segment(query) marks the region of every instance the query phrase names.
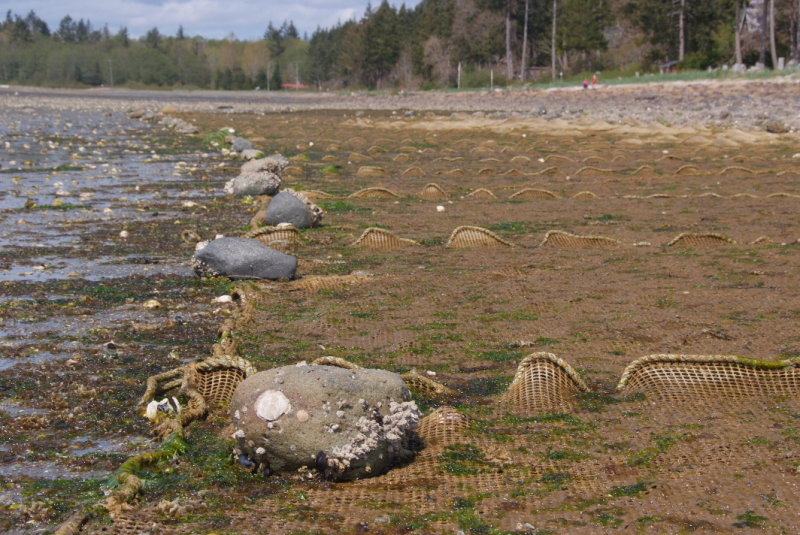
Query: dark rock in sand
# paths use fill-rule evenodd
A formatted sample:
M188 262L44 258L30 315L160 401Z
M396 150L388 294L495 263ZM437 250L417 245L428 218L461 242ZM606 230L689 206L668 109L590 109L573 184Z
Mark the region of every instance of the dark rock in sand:
M290 223L298 228L309 228L318 226L321 222L323 214L322 210L300 193L287 188L276 195L271 201L267 209L265 217L265 224L269 226L276 226L282 223Z
M215 239L195 253L192 263L195 273L199 276L224 276L234 279L266 279L273 280L294 278L298 262L296 257L280 252L265 245L256 239L238 238L226 238Z
M231 147L233 151L241 153L246 150L254 148L252 142L245 138L241 137L234 137L231 141Z

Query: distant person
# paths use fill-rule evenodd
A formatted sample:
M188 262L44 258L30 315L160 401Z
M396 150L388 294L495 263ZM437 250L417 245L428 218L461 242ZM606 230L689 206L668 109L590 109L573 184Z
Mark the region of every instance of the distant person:
M584 89L588 89L589 87L589 81L588 79L584 79L583 82L583 87Z
M596 73L595 75L593 75L591 82L592 86L596 86L598 83L598 77Z

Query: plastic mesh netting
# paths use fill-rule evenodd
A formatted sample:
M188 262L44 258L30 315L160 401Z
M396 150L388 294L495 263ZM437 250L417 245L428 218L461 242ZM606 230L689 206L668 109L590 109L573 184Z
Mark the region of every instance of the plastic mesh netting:
M532 188L526 188L512 194L508 199L524 200L547 199L556 199L560 197L553 192L548 190Z
M466 198L475 199L497 199L496 195L491 191L485 188L477 188L466 195Z
M562 231L553 230L547 232L545 237L539 246L543 247L547 247L567 249L615 249L625 246L622 242L611 238L600 236L581 236Z
M676 399L721 400L735 398L769 396L797 396L800 392L800 361L792 360L773 362L756 361L734 356L723 356L659 354L640 358L629 365L623 373L618 390L640 392L663 399Z
M427 183L421 191L419 195L421 199L428 200L444 200L448 198L447 194L438 184L434 183Z
M373 227L365 230L362 234L351 246L357 246L378 249L392 249L418 246L419 244L413 240L399 237L387 230Z
M307 198L312 201L338 199L339 196L323 191L319 190L303 190L302 192L305 196Z
M446 244L446 247L455 248L484 247L512 247L513 244L501 238L492 232L483 228L472 226L462 226L453 230Z
M165 526L163 523L152 520L144 520L138 519L133 515L119 515L111 525L101 527L91 532L94 535L100 535L104 534L113 535L141 535L145 533L156 533L164 535L174 533L174 531Z
M469 421L468 417L449 406L444 406L432 412L421 420L418 432L428 446L443 446L463 442L465 432L469 425Z
M556 409L567 410L574 404L575 393L588 391L588 387L569 364L551 353L540 352L529 355L523 359L519 365L513 381L506 393L501 397L501 401L507 404L516 411L527 415Z
M371 187L362 189L351 194L347 197L353 198L366 199L387 199L400 198L400 195L386 188L378 187Z
M353 284L364 282L373 278L367 275L352 274L348 275L313 276L307 276L297 280L288 282L285 286L288 291L308 291L333 290L346 287Z
M716 247L723 246L735 243L731 238L722 235L713 233L682 233L671 240L666 246L700 247Z
M232 368L222 368L208 371L198 370L196 388L209 404L213 403L226 405L230 402L234 391L238 384L246 378L246 374L243 369L230 367Z
M253 238L258 240L267 245L276 242L299 242L301 238L299 230L291 224L286 226L272 227L263 227L250 231L243 235L244 238Z

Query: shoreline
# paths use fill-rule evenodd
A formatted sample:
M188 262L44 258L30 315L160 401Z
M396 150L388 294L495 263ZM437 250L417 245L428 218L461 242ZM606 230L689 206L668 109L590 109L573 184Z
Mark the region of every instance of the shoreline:
M768 122L780 123L788 133L800 129L800 79L793 75L783 77L758 80L741 79L684 81L602 85L595 89L566 88L457 91L401 92L395 94L339 93L247 92L196 90L137 90L113 88L73 89L51 89L12 85L0 91L0 99L7 105L27 106L27 98L35 98L39 106L45 98L53 106L119 110L143 107L163 111L206 113L263 113L330 110L375 112L492 113L501 118L538 118L546 120L560 119L570 121L589 118L614 123L634 122L641 125L704 126L713 128L764 131Z

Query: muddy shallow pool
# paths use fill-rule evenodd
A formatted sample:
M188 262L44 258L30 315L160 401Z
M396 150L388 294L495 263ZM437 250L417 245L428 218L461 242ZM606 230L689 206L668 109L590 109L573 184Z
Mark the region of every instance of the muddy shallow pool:
M209 168L225 174L216 155L208 154L200 139L181 137L157 124L130 119L122 107L117 111L57 107L33 98L24 107L13 101L0 104L4 119L0 127L0 451L0 510L23 512L0 522L0 532L23 520L34 530L57 521L59 512L102 493L101 484L124 459L153 446L136 404L147 375L206 353L218 321L219 306L211 301L227 288L195 279L188 262L194 248L180 239L181 231L211 232L203 218L214 220L213 232L225 232L225 218L218 201L220 179L209 176Z

